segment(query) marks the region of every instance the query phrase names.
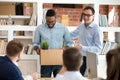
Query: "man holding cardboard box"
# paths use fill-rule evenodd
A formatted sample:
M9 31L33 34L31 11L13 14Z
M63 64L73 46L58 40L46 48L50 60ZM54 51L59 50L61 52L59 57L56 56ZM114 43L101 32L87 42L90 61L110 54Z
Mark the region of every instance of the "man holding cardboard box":
M44 49L45 47L45 45L49 45L49 47L47 48L52 49L58 49L62 48L63 42L64 41L65 46L71 46L73 44L71 38L70 39L70 34L67 28L63 25L57 22L56 21L56 14L54 10L50 9L49 9L46 14L46 23L44 24L42 24L36 28L35 34L34 37L34 50L36 50L39 55L40 52L40 48L41 50L44 41L47 41L47 44L44 44ZM55 77L57 73L58 73L61 67L61 65L48 65L46 66L41 66L41 76L44 77L51 77L51 73L53 72L54 77ZM47 61L49 61L48 59Z

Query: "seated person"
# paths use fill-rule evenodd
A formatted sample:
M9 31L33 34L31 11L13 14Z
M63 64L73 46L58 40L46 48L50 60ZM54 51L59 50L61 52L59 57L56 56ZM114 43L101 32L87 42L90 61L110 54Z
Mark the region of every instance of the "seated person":
M119 48L113 49L108 51L106 55L107 69L107 79L106 80L120 80L120 46ZM101 79L98 78L94 79L90 79L93 80L103 80L105 79Z
M105 80L120 80L120 47L109 51L106 56L107 66L107 79Z
M54 80L85 80L85 79L81 74L79 70L82 63L82 57L80 52L79 49L75 48L76 47L72 47L70 48L66 48L63 52L63 66L59 73L57 75Z
M20 60L24 50L23 44L18 41L13 40L9 42L6 47L6 55L4 56L0 56L0 80L24 80L22 76L22 74L19 68L18 67L17 65L16 67L17 62ZM40 73L35 72L37 73L33 73L31 77L32 78L28 80L37 80L37 78L39 74Z

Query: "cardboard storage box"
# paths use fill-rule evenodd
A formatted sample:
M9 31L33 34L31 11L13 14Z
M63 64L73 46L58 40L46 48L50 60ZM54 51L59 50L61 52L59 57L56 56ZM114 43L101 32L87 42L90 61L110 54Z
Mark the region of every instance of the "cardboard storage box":
M62 56L63 50L61 49L50 49L46 50L41 50L40 59L40 64L43 65L62 65L63 63Z
M15 15L15 3L13 2L0 2L0 15Z

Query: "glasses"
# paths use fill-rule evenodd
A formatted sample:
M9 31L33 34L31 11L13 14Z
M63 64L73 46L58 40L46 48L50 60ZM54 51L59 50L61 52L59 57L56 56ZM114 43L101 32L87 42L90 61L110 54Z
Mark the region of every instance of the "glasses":
M87 16L88 17L93 16L93 14L88 14L82 13L83 16Z

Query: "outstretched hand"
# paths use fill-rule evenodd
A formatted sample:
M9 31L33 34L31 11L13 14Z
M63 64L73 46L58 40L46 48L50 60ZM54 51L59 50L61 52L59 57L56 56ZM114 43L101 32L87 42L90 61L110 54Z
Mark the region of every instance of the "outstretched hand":
M41 51L39 47L38 46L34 46L34 50L36 51L38 55L40 55L40 51Z
M33 80L38 80L36 79L40 78L40 73L39 72L35 72L32 74Z
M81 50L82 48L82 44L77 44L75 47Z

